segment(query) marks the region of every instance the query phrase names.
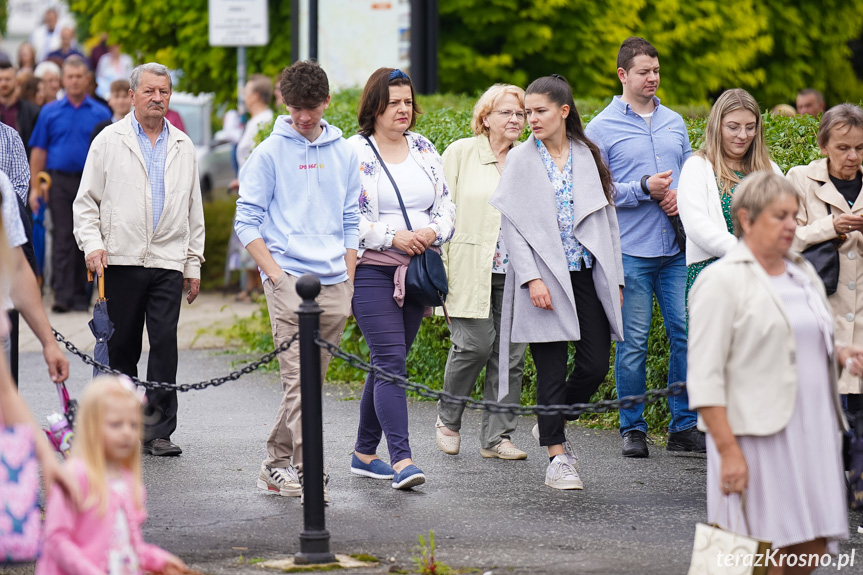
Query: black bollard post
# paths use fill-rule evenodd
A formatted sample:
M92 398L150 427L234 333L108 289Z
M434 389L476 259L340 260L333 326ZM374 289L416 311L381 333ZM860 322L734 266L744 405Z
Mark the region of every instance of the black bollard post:
M323 471L322 390L321 373L321 349L314 341L319 334L321 310L315 300L321 289L320 281L314 275L305 274L297 281L296 289L303 301L297 313L299 317L300 370L301 386L303 450L304 530L300 535L300 550L295 556L295 564L334 563L335 557L330 551L330 536L325 526Z

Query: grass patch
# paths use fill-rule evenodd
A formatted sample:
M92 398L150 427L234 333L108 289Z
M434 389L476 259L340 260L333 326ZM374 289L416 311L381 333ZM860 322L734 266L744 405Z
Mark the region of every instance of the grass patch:
M355 554L351 554L348 556L359 561L366 562L379 562L380 560L376 557L372 555L363 553L359 553Z

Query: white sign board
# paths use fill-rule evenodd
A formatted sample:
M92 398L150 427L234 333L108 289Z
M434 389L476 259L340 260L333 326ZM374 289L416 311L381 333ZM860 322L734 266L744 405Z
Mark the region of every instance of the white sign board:
M7 35L16 38L26 38L41 24L45 11L53 6L58 12L60 27L65 23L74 25L74 19L70 16L68 8L63 1L47 0L8 0L7 4L8 12Z
M372 72L381 67L399 68L409 74L410 58L410 0L318 0L318 60L327 73L331 88L338 89L364 85ZM308 59L308 0L300 0L300 59Z
M213 46L263 46L269 43L268 8L268 0L209 0L209 44Z

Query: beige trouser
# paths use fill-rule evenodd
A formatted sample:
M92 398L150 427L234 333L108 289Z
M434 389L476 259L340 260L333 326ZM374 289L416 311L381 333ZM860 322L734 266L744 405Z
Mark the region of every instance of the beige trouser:
M272 467L287 467L292 461L298 472L302 470L302 434L299 347L298 340L287 350L279 354L280 376L284 392L275 423L267 440L268 455L263 464ZM289 339L298 331L298 317L296 312L302 301L296 291L297 277L284 273L274 282L268 279L263 285L272 326L273 339L276 346ZM347 281L335 285L323 286L316 301L323 311L320 317L320 336L331 342L339 343L349 314L354 287ZM321 381L324 382L331 354L321 349Z

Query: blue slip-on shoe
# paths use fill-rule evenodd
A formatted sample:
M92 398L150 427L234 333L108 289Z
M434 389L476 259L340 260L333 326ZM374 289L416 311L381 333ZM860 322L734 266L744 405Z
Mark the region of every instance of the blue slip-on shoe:
M426 478L421 470L416 465L409 465L400 472L395 473L393 478L392 487L395 489L408 489L425 483Z
M367 464L362 462L355 453L352 456L351 469L351 473L362 476L378 479L388 480L393 478L395 473L393 468L388 464L379 459L375 459Z

